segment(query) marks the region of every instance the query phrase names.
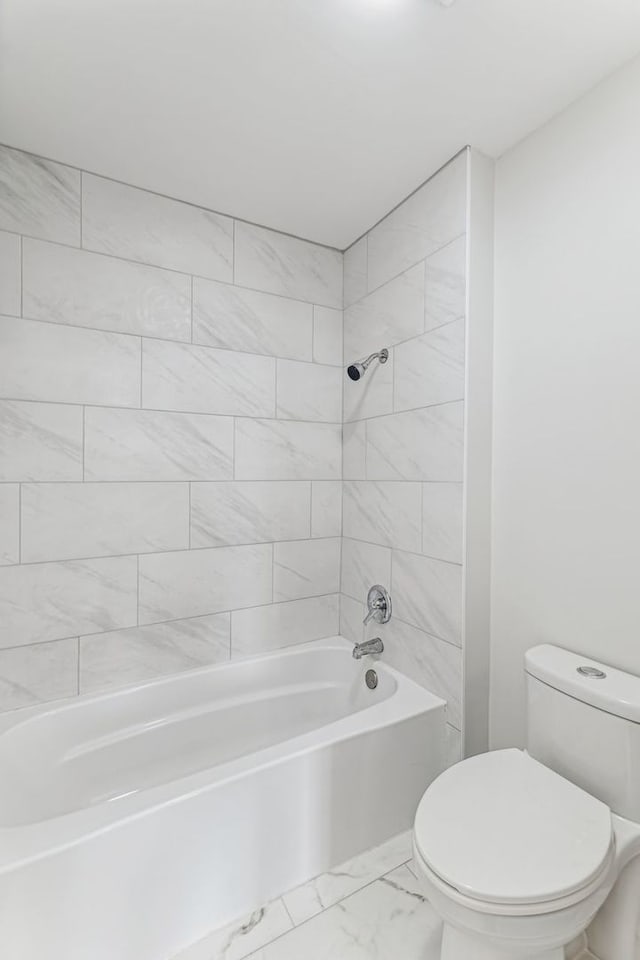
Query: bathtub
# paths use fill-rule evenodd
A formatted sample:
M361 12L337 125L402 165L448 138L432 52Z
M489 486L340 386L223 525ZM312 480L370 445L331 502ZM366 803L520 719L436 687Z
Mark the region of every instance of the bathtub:
M445 703L377 659L353 660L349 643L333 638L158 680L131 688L20 711L0 720L0 955L10 960L165 960L213 929L410 826L422 792L443 767ZM365 684L365 670L375 667L379 683L373 691Z

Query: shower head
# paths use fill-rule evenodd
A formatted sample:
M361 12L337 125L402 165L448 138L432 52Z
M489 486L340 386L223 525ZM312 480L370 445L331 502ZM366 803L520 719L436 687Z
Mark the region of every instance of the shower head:
M350 379L354 381L361 379L372 362L377 358L382 365L387 362L389 354L388 349L385 348L380 351L373 353L363 360L350 365L347 369L347 373Z

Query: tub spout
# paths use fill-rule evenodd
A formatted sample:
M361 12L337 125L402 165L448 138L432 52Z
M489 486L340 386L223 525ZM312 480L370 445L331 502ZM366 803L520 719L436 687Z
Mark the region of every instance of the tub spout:
M381 654L384 650L384 645L382 639L378 638L374 638L360 643L355 643L353 650L353 657L360 660L363 656L373 654Z

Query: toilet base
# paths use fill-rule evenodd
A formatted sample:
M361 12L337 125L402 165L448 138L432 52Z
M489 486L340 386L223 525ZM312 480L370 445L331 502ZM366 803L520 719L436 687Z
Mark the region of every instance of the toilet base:
M450 925L445 922L443 929L441 960L565 960L565 952L563 947L558 947L537 951L527 952L522 946L512 947L505 945L498 946L494 943L483 941Z

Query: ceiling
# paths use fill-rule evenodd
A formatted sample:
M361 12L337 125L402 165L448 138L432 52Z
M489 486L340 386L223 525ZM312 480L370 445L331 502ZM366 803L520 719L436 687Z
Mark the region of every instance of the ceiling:
M448 6L429 0L0 0L0 142L342 249L348 245L467 143L496 157L640 50L640 0L460 0Z

